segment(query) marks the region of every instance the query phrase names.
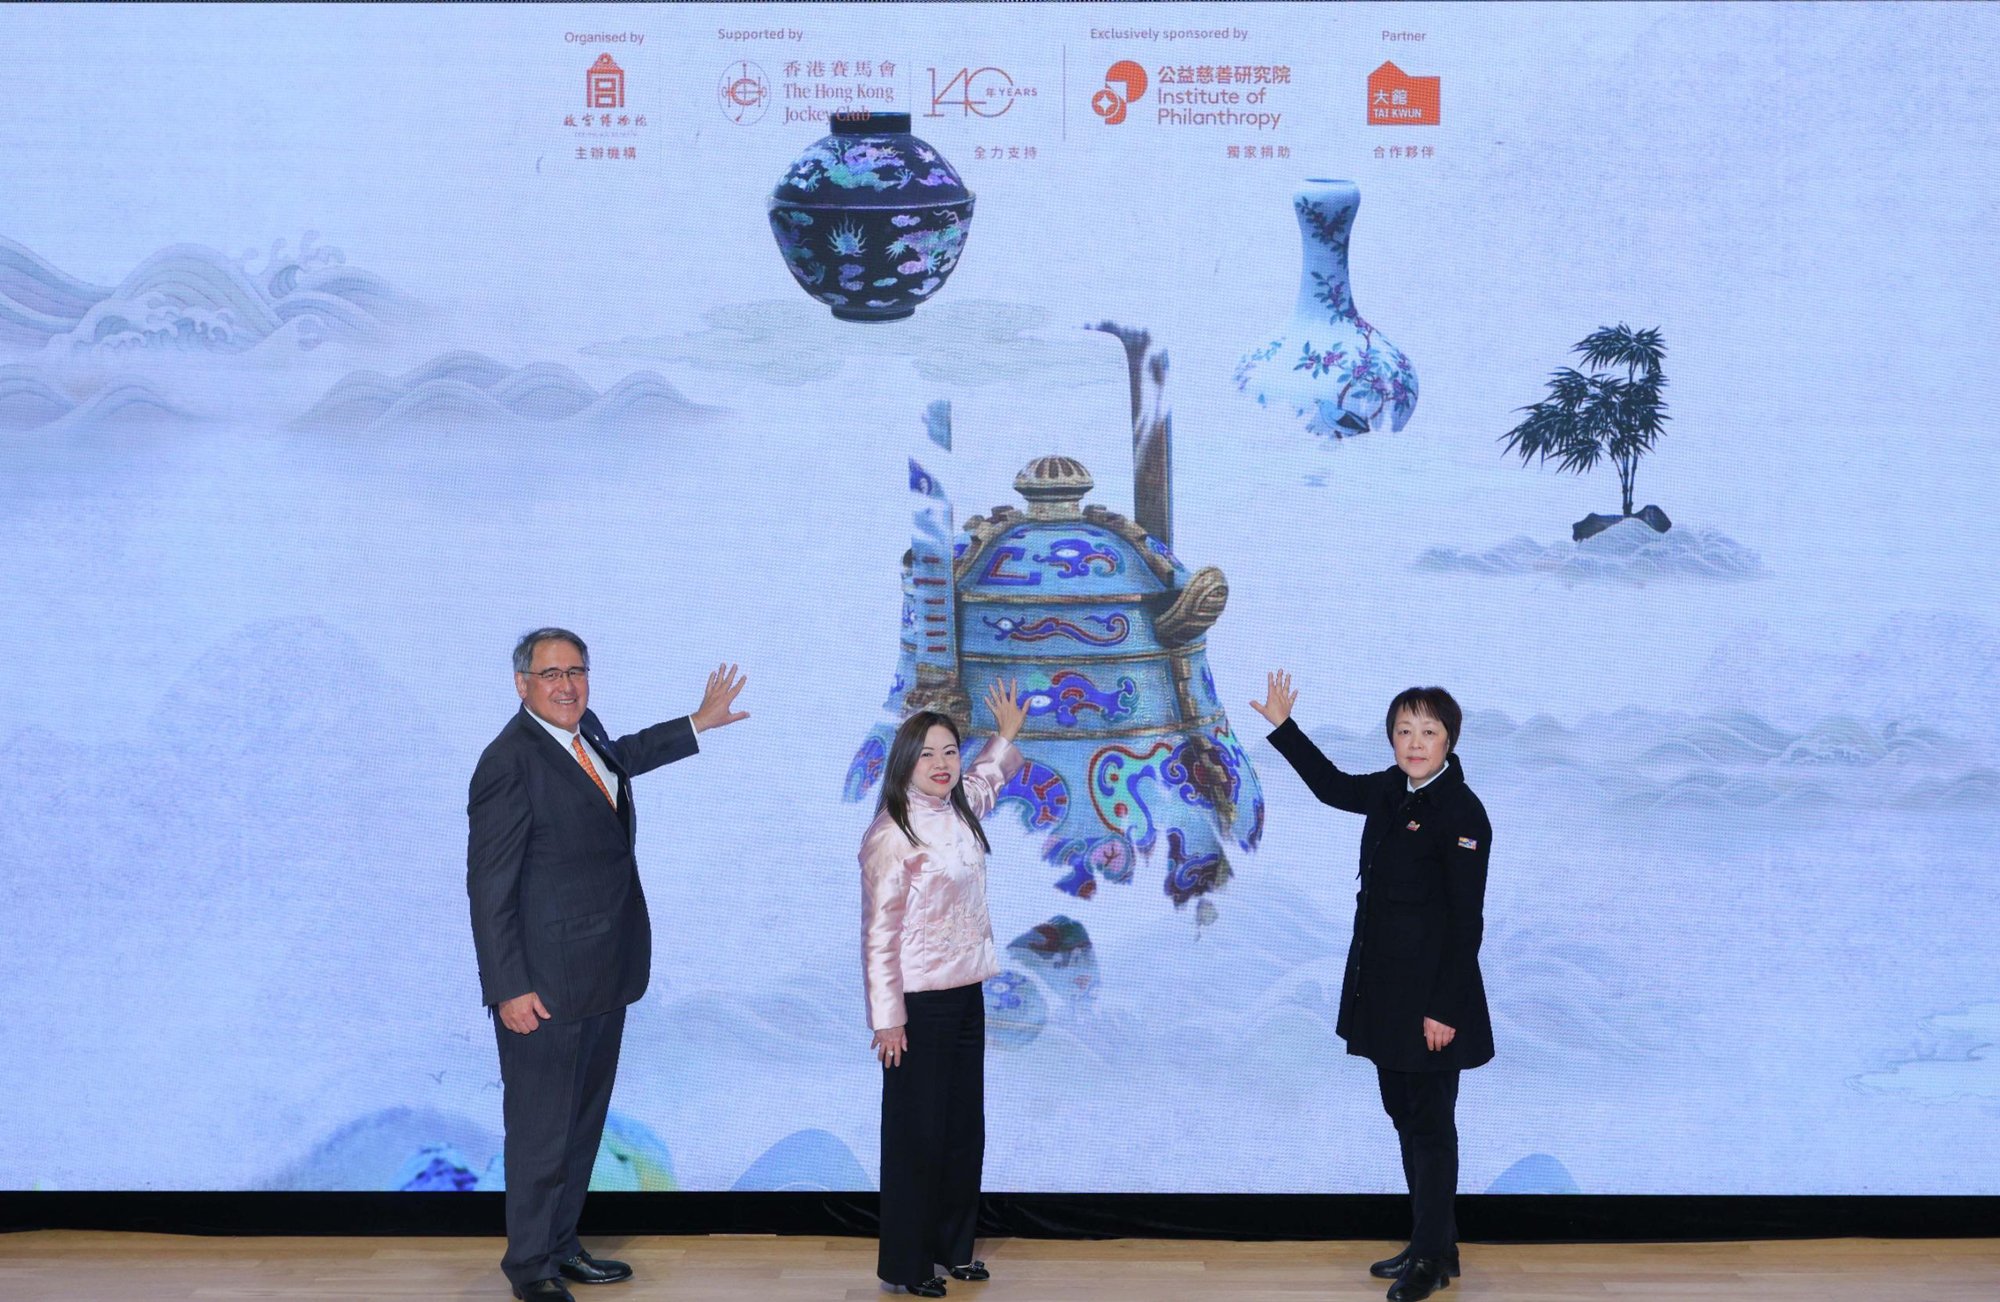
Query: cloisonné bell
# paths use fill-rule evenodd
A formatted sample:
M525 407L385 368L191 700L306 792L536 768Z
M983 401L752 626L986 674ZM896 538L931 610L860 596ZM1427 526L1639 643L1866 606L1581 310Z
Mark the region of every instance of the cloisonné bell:
M1253 851L1262 835L1265 806L1254 768L1231 728L1206 660L1206 635L1226 606L1228 584L1218 568L1188 571L1171 549L1170 419L1161 400L1166 360L1145 334L1105 324L1125 344L1133 382L1136 521L1087 502L1094 480L1073 458L1051 454L1031 461L1014 480L1026 509L1003 505L952 532L950 504L937 480L912 458L909 483L916 500L912 550L905 556L901 660L883 715L851 763L844 794L854 801L873 797L897 723L917 708L938 709L961 723L969 750L996 725L982 698L996 679L1018 680L1029 714L1019 742L1027 762L1001 795L1033 831L1044 833L1043 856L1059 870L1053 885L1069 896L1088 901L1104 885L1127 886L1146 868L1176 909L1193 904L1198 923L1215 917L1210 895L1230 879L1230 851ZM948 406L935 403L930 414L932 441L950 447Z

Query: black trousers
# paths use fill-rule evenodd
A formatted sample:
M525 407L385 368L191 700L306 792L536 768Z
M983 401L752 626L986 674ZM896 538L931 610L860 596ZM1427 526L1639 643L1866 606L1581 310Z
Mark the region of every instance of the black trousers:
M508 1244L501 1269L515 1286L558 1276L557 1263L582 1251L576 1231L608 1111L621 1043L626 1010L622 1009L572 1022L547 1021L525 1036L509 1030L494 1017L503 1086L505 1209Z
M905 994L908 1047L899 1066L882 1068L879 1278L906 1287L934 1277L936 1265L959 1266L973 1260L984 1152L984 1105L985 1003L981 984Z
M1458 1171L1458 1138L1454 1119L1460 1074L1458 1069L1420 1072L1397 1071L1377 1066L1382 1105L1397 1129L1402 1160L1413 1209L1412 1255L1443 1259L1456 1250L1455 1200Z

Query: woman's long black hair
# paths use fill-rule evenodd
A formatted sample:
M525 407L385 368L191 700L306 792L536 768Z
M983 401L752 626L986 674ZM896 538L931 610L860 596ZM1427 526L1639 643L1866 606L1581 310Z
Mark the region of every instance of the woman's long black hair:
M923 844L914 832L909 816L909 787L929 731L934 725L946 728L960 747L963 765L963 742L959 728L949 716L935 711L920 711L906 719L899 728L891 745L884 772L878 812L886 811L897 826L917 845ZM950 801L963 821L971 827L984 850L990 853L990 843L963 790L962 778L950 791Z

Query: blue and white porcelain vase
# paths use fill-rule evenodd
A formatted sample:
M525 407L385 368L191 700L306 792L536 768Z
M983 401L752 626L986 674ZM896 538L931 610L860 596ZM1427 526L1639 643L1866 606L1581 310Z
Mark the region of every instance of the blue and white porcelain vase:
M940 289L958 263L969 229L975 199L948 160L910 132L910 114L870 112L835 115L831 134L809 147L792 165L767 202L770 225L788 268L801 287L843 320L872 322L905 319Z
M1413 414L1418 394L1417 380L1409 359L1356 311L1349 284L1348 243L1360 198L1357 185L1347 180L1312 179L1305 182L1293 199L1303 245L1303 269L1293 316L1265 341L1244 355L1235 369L1235 386L1259 404L1299 419L1309 432L1337 439L1385 426L1400 432Z

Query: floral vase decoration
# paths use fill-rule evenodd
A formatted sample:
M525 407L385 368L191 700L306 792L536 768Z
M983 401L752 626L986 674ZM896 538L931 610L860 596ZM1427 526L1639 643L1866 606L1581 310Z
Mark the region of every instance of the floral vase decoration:
M768 200L768 219L786 265L801 288L843 320L873 322L905 319L940 289L959 261L968 233L975 200L954 168L939 152L911 133L909 113L857 112L834 115L831 134L811 145L793 163Z
M1235 386L1262 406L1279 410L1302 421L1309 432L1337 439L1384 426L1400 432L1412 415L1418 398L1417 379L1408 357L1356 311L1351 291L1348 264L1349 239L1360 199L1358 187L1349 180L1308 179L1293 198L1303 246L1302 276L1293 315L1263 343L1243 355L1235 370Z

